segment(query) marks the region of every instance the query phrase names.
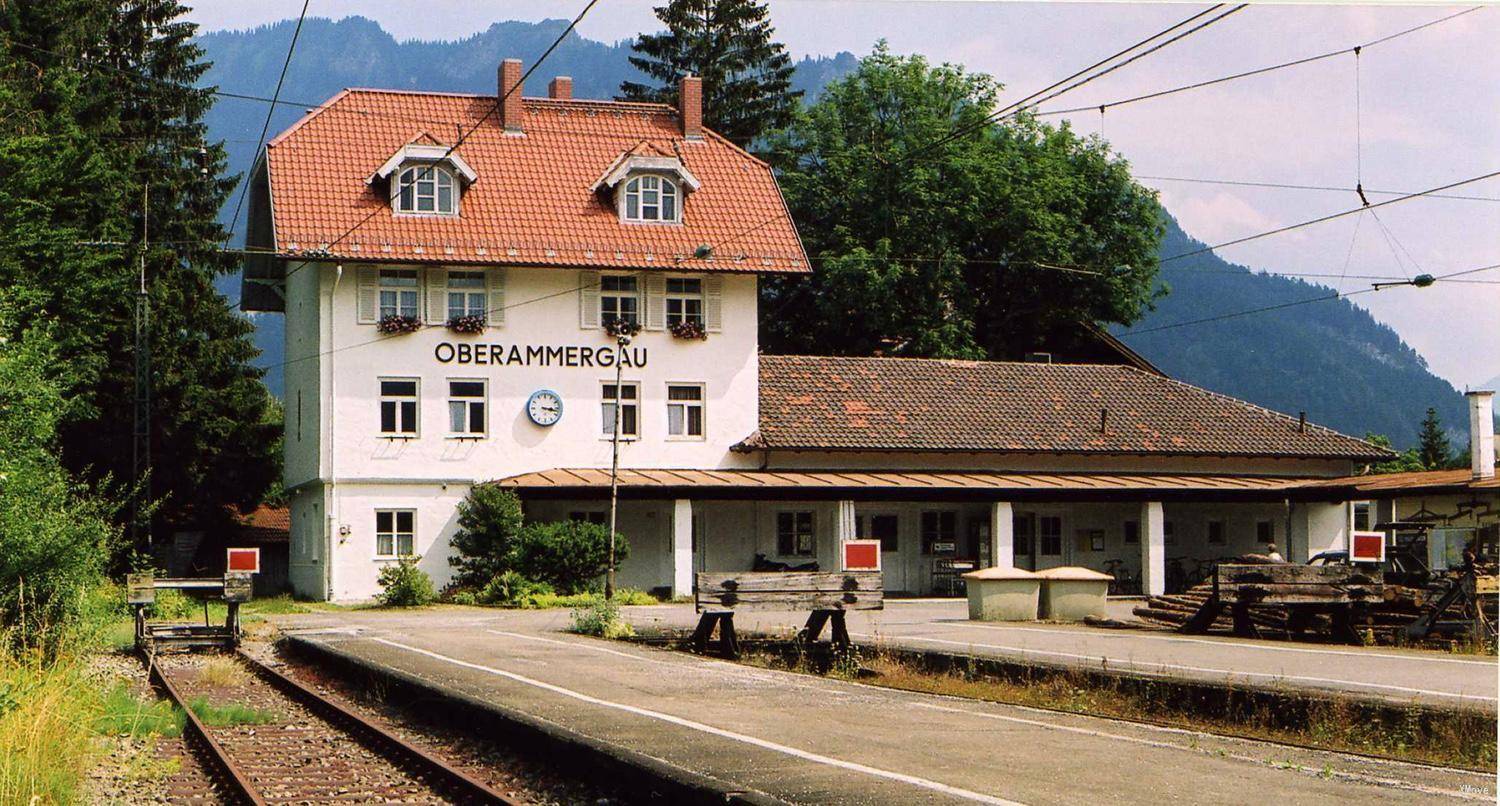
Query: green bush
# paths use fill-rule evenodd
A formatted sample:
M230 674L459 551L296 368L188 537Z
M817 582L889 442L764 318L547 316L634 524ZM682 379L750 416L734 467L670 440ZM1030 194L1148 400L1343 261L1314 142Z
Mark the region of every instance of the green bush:
M378 579L382 591L377 598L381 605L393 607L410 607L430 604L435 598L434 588L430 577L418 567L419 557L402 559L381 569Z
M515 540L523 528L523 517L520 499L511 491L487 485L473 487L458 508L458 529L450 541L453 551L448 560L455 570L454 583L458 587L481 588L512 568L512 551Z
M607 571L609 563L609 531L603 526L580 521L562 521L530 524L523 528L516 539L513 554L514 569L527 578L547 582L557 591L566 594L582 593ZM623 535L616 534L616 566L628 556L628 544Z
M88 591L102 580L103 565L120 533L110 522L118 507L95 492L75 482L58 461L57 430L60 419L68 410L68 402L46 371L54 364L48 335L33 329L16 342L0 346L0 480L0 646L16 654L36 654L47 660L57 656L75 635L76 622L88 607Z
M629 637L635 634L632 626L619 617L619 606L613 602L601 599L589 605L573 609L570 631L581 634L613 639Z
M514 571L505 571L494 578L481 590L478 596L479 601L484 604L514 607L535 607L534 601L538 597L554 595L553 587L547 583L534 581Z
M474 591L467 589L462 589L445 592L444 597L448 603L457 605L472 606L478 604L478 597Z

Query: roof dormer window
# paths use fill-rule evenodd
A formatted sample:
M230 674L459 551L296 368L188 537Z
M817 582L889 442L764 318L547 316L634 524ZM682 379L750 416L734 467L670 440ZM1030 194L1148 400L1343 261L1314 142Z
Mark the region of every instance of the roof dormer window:
M625 187L623 218L629 221L676 223L679 219L679 191L675 182L662 176L652 175L640 175L629 180Z
M457 187L452 172L438 165L428 164L408 167L401 170L393 189L393 201L396 212L410 214L453 215L457 213Z
M366 180L373 187L387 187L393 213L400 215L429 216L457 216L460 211L460 198L464 189L478 179L477 174L453 149L434 142L414 142L406 145L394 154Z
M622 222L652 224L682 224L687 195L699 189L701 183L683 164L680 158L641 145L619 156L592 187L595 192L613 196L612 201Z

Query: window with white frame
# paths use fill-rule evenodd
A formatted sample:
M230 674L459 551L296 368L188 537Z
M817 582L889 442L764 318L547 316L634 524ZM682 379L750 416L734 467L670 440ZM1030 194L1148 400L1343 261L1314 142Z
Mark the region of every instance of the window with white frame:
M417 317L419 292L417 271L402 269L381 269L379 275L379 314L381 318L392 316Z
M450 432L453 436L476 438L484 436L486 432L486 381L481 379L448 380L449 394L448 400L449 410Z
M1357 501L1352 504L1352 528L1357 531L1367 531L1373 529L1373 505L1371 501Z
M617 390L615 383L605 383L602 387L602 401L601 410L603 434L607 437L613 436L616 416L615 409L617 401L620 407L619 416L620 438L634 438L639 436L639 383L630 382L620 384Z
M488 320L486 279L483 271L449 271L447 277L447 317L449 321L463 317L477 317Z
M782 556L813 556L816 551L816 543L814 525L814 513L810 511L786 511L777 514L777 553Z
M619 320L635 325L640 325L640 291L638 278L633 275L605 275L600 278L600 322L604 324Z
M693 438L700 438L704 436L704 387L700 384L674 384L667 387L667 409L668 435L672 437Z
M435 165L414 165L399 172L394 190L395 208L399 213L425 215L454 215L457 211L457 187L452 173L445 168Z
M1062 519L1057 516L1043 516L1038 519L1038 531L1040 554L1044 555L1057 556L1062 554Z
M666 323L669 327L683 323L691 323L704 326L704 301L702 280L694 278L666 278Z
M624 218L629 221L674 223L678 221L679 205L679 189L673 181L664 177L649 174L631 178L626 185L624 200Z
M414 555L415 537L415 511L408 509L376 509L376 555L380 557L408 557Z
M418 379L380 379L380 434L390 437L415 437L418 431Z

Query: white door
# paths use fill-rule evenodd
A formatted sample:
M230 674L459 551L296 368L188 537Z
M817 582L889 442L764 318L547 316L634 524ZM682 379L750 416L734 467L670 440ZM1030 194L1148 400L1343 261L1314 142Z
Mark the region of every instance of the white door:
M863 539L877 539L881 541L881 559L883 588L887 591L909 592L907 586L906 561L901 551L900 518L894 513L869 513L859 515L856 519L856 537Z

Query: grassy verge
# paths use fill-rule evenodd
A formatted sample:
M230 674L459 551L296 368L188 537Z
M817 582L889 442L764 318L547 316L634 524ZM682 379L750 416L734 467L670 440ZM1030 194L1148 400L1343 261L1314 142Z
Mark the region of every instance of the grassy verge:
M32 664L7 662L0 666L0 803L66 803L78 801L80 785L94 759L90 718L98 710L98 697L92 684L73 663L56 663L48 667Z
M979 659L856 646L851 653L804 652L793 642L751 642L741 660L748 665L851 679L876 686L1185 728L1216 734L1491 772L1496 768L1495 719L1478 713L1378 706L1352 699L1268 695L1262 692L1214 690L1166 681L989 663Z

